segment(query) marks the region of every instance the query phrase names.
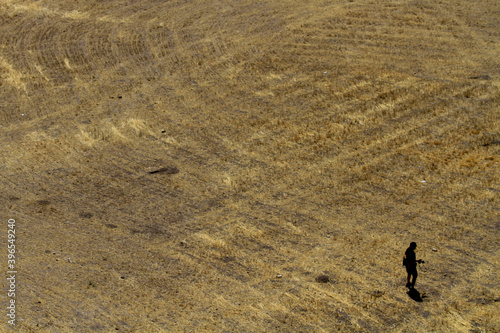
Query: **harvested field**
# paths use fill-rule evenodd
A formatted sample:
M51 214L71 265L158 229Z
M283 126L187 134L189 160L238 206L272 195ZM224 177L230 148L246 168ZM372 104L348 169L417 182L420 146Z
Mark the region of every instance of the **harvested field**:
M7 220L15 219L16 329L20 332L462 332L500 332L500 291L500 2L491 0L333 1L178 1L140 0L132 1L4 0L0 4L0 215L4 222L1 257L7 267ZM408 295L402 257L411 240L418 243L417 255L427 262L419 267L418 295ZM8 280L4 279L0 302L4 307L0 330L7 331Z

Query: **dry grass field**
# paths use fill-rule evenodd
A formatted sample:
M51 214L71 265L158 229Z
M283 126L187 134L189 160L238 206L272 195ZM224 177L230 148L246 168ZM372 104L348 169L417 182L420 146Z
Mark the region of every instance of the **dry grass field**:
M7 220L16 220L16 332L500 332L500 2L493 0L349 0L345 1L157 0L1 0L0 7L0 168L1 264L7 277ZM418 243L417 256L424 259L416 287L424 301L418 303L407 295L406 273L400 261L411 240ZM2 279L0 331L7 332L7 279Z

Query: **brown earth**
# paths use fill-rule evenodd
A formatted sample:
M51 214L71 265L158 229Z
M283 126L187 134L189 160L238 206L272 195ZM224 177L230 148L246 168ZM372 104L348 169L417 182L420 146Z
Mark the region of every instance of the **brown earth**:
M7 219L16 219L16 327L18 332L271 332L388 332L500 332L499 174L500 150L500 2L491 0L337 1L171 1L145 0L127 1L7 0L0 2L0 210L4 225L2 257L7 264ZM418 242L417 255L425 259L416 287L424 302L416 302L406 294L402 254L411 241ZM7 281L3 279L1 331L7 331Z

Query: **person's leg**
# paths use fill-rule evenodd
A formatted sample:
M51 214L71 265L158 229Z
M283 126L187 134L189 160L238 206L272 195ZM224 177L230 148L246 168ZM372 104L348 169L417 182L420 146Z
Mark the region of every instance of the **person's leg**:
M413 288L415 286L418 275L418 273L416 269L412 272L413 280L412 278L412 282L411 284Z
M407 282L406 287L409 288L411 286L410 282L411 276L411 271L407 268L409 267L406 267L407 273Z

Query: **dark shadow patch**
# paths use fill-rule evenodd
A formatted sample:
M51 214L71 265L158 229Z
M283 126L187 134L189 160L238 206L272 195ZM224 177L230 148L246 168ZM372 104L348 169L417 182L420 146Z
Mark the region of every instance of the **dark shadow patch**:
M492 78L488 75L480 75L476 76L470 77L470 79L481 80L491 80Z
M150 171L147 173L152 174L162 173L167 174L175 174L179 173L179 169L175 166L166 166L168 167L164 167Z
M149 225L145 225L139 226L142 228L140 229L130 229L133 235L134 234L144 234L148 235L152 237L159 236L163 236L170 237L170 235L165 229L165 228L158 224L147 224Z
M316 282L321 283L327 283L331 282L331 280L329 276L327 275L321 275L315 278Z
M48 200L39 200L35 202L37 203L37 204L41 206L48 206L51 202Z
M113 229L118 228L118 226L110 223L104 225L107 227Z
M89 212L80 212L78 216L81 218L85 218L88 219L93 217L93 214Z
M492 140L490 140L490 141L483 144L481 145L484 147L486 147L494 145L500 145L500 140L494 139Z
M421 295L419 291L414 288L410 288L408 292L409 297L415 301L418 302L423 302L425 297L426 297L425 295Z

